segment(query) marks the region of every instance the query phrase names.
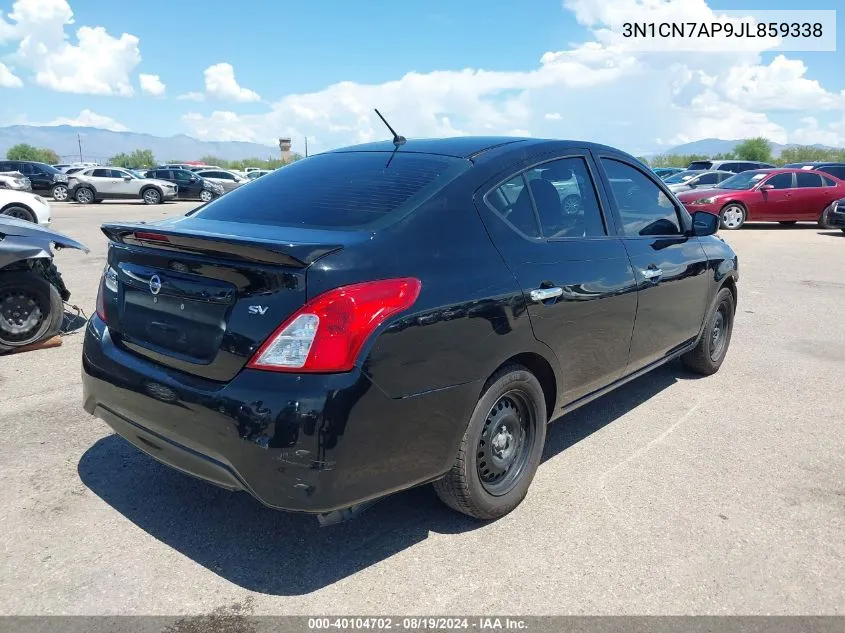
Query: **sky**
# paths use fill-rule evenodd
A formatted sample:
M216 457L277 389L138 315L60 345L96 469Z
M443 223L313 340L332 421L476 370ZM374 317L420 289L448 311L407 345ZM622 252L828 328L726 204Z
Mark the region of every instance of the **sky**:
M278 137L291 136L294 150L302 152L306 135L311 152L387 137L372 109L378 107L400 134L410 137L498 134L581 139L613 145L635 154L647 154L701 138L733 139L761 135L779 143L845 145L845 9L840 0L628 0L405 0L391 3L373 0L257 0L247 3L212 0L200 2L106 2L98 0L0 0L0 124L82 125L168 136L182 133L206 140L247 140L276 146ZM611 21L641 18L649 10L676 21L710 18L719 9L795 9L798 3L802 9L839 9L836 52L790 52L763 50L764 42L751 42L729 53L714 46L693 53L671 49L643 54L607 32Z

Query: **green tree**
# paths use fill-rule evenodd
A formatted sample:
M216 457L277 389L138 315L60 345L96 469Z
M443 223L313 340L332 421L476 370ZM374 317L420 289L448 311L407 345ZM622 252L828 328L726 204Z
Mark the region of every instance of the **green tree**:
M756 137L744 140L735 147L733 152L737 159L754 161L769 162L772 160L772 151L771 142L767 139L763 137Z
M109 164L132 169L147 167L154 167L156 164L155 158L151 150L147 149L142 150L137 149L128 154L121 153L114 156L109 160Z
M643 164L647 166L650 164L648 159L642 156L638 156L637 159L639 161Z
M714 160L735 160L737 157L733 151L730 152L718 153L710 157Z
M824 148L809 146L798 146L783 149L776 162L781 165L789 163L806 162L841 162L845 161L845 149L841 148Z
M210 155L200 157L200 161L208 165L212 165L217 166L221 168L229 168L229 161L216 156Z
M36 161L51 164L55 164L59 162L60 158L53 150L42 148L37 148L31 145L21 143L10 148L7 152L6 157L10 160L21 160Z

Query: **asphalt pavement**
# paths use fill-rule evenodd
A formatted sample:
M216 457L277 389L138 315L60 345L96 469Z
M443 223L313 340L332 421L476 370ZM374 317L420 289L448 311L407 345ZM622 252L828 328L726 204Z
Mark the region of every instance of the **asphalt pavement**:
M206 614L232 608L259 614L845 614L845 438L842 399L845 370L845 234L800 224L795 227L761 224L723 235L740 256L739 302L731 349L719 374L699 379L672 363L557 421L549 430L545 459L522 506L496 523L479 523L443 508L429 486L388 497L352 522L320 529L314 518L268 510L243 493L229 493L171 470L143 455L81 409L80 364L82 329L67 334L60 348L0 357L0 614ZM93 252L60 251L55 260L79 307L91 314L107 245L98 225L107 220L151 220L186 211L193 204L172 203L154 207L106 202L97 206L53 203L54 228L88 244Z

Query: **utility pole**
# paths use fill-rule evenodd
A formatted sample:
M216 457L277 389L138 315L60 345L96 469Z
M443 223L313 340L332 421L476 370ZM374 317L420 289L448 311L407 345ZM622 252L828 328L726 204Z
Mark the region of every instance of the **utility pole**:
M83 162L83 156L82 149L81 136L78 132L77 136L79 151L79 159L80 163Z
M306 135L305 140L305 157L308 157L308 139Z

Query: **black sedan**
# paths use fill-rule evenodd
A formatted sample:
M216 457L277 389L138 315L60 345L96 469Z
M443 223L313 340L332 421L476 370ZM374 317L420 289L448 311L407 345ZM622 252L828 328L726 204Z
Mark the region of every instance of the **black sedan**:
M718 219L708 212L689 215L656 175L630 155L602 145L539 139L466 137L375 143L328 152L298 161L178 218L151 223L115 223L102 226L112 245L83 348L84 409L104 420L134 446L166 464L231 490L245 490L273 508L314 513L329 523L384 495L431 481L444 503L475 518L492 519L510 512L522 501L541 461L548 422L677 357L690 370L707 376L720 369L730 342L737 298L737 256L715 233Z
M198 175L183 169L159 168L145 172L145 177L168 181L178 185L177 199L200 200L204 202L208 202L223 194L223 188L218 185L207 180Z

